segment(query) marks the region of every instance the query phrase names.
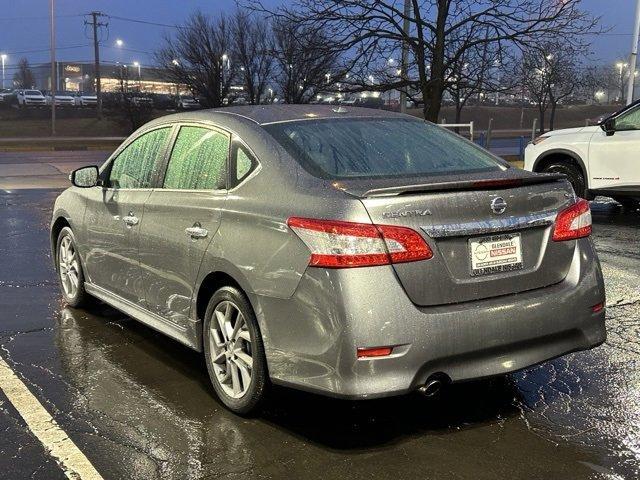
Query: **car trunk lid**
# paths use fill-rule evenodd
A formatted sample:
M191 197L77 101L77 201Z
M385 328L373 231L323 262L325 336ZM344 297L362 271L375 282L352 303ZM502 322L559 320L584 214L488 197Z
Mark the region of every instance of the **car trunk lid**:
M360 198L374 223L407 226L419 232L434 252L434 258L417 262L394 264L396 275L412 301L419 306L431 306L477 300L544 287L562 281L568 273L574 253L575 241L555 242L550 239L556 214L575 200L569 184L558 175L540 176L514 169L510 169L498 175L468 175L463 178L418 179L408 184L396 179L392 181L347 181L334 186Z

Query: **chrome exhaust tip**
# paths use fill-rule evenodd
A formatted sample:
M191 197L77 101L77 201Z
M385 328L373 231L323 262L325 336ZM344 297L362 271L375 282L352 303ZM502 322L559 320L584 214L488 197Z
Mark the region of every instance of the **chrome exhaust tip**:
M442 387L442 381L438 379L431 379L417 389L420 394L426 397L432 397L439 393Z

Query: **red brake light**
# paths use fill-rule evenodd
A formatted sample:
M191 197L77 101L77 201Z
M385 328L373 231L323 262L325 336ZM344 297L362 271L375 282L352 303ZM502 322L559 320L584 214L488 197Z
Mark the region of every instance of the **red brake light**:
M385 225L364 224L360 223L292 217L288 219L288 225L308 247L311 252L310 266L332 268L341 268L382 265L423 260L431 258L433 253L422 237L415 231L409 228Z
M584 199L579 199L576 203L561 211L557 216L554 230L552 238L555 241L562 241L576 239L589 236L592 230L592 222L590 209L588 201Z
M393 352L393 347L375 347L371 348L357 348L357 358L364 358L379 357L388 356Z

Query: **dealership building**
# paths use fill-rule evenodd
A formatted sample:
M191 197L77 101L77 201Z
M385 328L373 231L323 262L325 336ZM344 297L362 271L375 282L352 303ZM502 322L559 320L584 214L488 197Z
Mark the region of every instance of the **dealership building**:
M100 70L102 91L107 92L120 91L122 82L127 90L140 91L151 93L166 93L177 94L180 89L178 84L167 81L165 73L162 69L131 64L111 63L101 63ZM81 62L70 62L62 61L56 63L57 91L72 91L95 92L95 67L93 63ZM51 63L35 65L32 70L36 83L34 87L41 90L51 90Z

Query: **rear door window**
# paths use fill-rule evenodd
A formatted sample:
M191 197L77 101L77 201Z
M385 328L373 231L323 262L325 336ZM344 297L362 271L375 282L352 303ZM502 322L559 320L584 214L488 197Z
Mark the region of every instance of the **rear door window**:
M154 176L162 162L171 129L170 127L164 127L147 132L130 143L112 162L109 175L108 186L112 188L124 188L128 189L151 188Z
M212 190L226 189L227 163L229 152L230 139L228 135L222 132L203 127L193 126L182 126L179 131L170 158L164 180L163 187L167 189Z

